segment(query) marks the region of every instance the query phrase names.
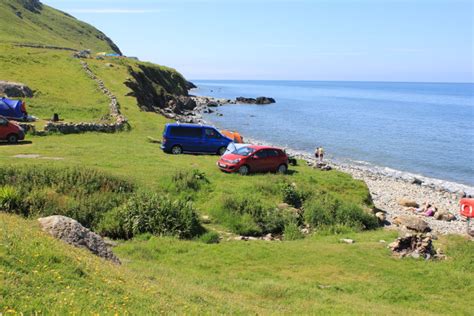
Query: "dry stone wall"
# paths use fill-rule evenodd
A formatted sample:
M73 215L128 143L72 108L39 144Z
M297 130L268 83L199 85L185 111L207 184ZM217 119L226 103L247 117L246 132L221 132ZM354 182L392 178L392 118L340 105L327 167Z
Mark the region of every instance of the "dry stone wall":
M88 76L97 83L101 92L109 98L109 113L114 123L89 123L85 122L77 123L48 122L44 129L46 133L51 132L66 134L89 132L97 132L112 133L129 128L128 121L121 113L118 101L115 95L107 88L102 80L95 75L86 62L82 61L81 62L82 67Z

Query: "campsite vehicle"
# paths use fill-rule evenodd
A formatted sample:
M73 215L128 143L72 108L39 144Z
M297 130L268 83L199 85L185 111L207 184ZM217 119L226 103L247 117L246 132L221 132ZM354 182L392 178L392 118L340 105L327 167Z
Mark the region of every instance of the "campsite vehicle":
M235 144L236 143L243 143L243 137L237 132L236 131L220 130L220 133L225 136L233 140Z
M0 99L0 116L2 116L8 119L19 120L17 121L22 121L27 119L27 114L26 110L25 103L20 100L13 100L3 97L1 98Z
M161 149L166 152L174 154L180 154L184 152L201 153L212 153L222 155L225 151L228 145L232 140L224 136L215 128L211 126L191 124L172 123L174 124L166 124L164 129Z
M238 149L232 153L222 156L220 160L217 162L217 166L224 172L238 172L243 175L245 175L251 172L266 172L271 171L281 173L286 173L288 169L288 156L282 149L266 146L248 145Z
M23 140L25 136L23 128L18 125L17 123L9 121L9 120L1 116L0 117L0 140L5 140L10 143L13 144L17 143L19 140Z

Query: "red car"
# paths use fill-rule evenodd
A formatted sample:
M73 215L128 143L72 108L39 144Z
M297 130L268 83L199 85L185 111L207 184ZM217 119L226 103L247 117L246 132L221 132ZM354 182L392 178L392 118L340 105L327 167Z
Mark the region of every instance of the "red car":
M263 146L249 145L238 149L232 153L222 156L220 160L217 163L218 167L225 172L238 172L243 175L245 175L251 172L266 172L271 171L281 173L286 173L288 169L288 156L284 151L278 148Z
M17 143L19 140L23 140L25 136L23 128L18 125L17 123L9 121L9 120L1 116L0 117L0 141L5 140L13 144Z

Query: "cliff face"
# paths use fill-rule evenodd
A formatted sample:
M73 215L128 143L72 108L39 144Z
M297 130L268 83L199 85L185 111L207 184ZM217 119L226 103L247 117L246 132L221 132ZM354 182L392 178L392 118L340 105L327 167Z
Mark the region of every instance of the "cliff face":
M172 106L174 113L179 113L185 110L191 110L196 106L187 98L188 94L189 82L179 73L174 69L142 62L135 67L129 67L129 71L131 78L124 83L133 91L131 95L135 96L140 109L147 111L159 111Z

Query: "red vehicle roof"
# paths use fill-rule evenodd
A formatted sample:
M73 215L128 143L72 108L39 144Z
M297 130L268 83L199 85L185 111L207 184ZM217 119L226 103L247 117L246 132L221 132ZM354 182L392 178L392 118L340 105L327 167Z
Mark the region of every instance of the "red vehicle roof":
M258 145L248 145L250 146L245 146L251 148L252 148L256 150L265 149L277 149L282 150L281 148L268 146Z

